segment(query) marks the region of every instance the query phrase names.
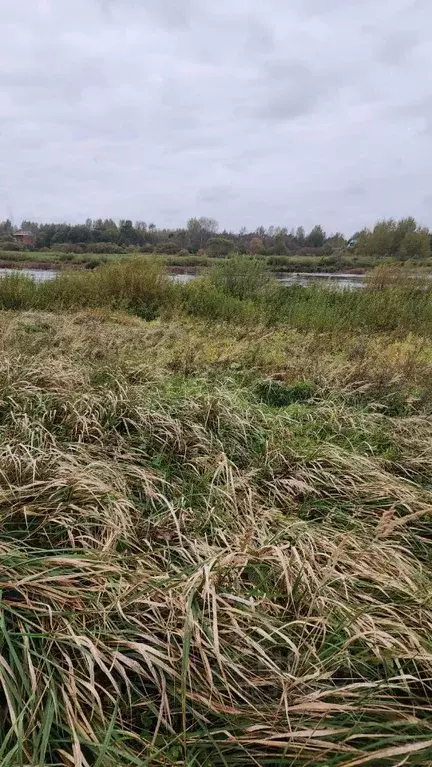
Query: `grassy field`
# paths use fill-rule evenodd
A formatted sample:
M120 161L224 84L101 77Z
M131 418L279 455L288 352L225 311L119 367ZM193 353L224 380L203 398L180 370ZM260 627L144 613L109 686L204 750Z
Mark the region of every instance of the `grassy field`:
M80 275L64 276L52 293L43 293L18 278L0 282L0 298L20 296L21 306L0 312L0 491L1 505L0 764L81 767L273 765L340 767L432 764L432 566L430 520L432 508L432 346L426 321L427 292L419 287L417 315L401 309L394 330L383 332L371 320L387 305L395 313L414 288L372 286L363 294L370 303L369 326L322 325L322 292L304 290L311 320L306 326L299 309L276 320L272 302L300 304L301 289L275 298L257 270L248 272L248 287L224 270L202 285L207 310L196 311L196 294L166 284L157 266L144 285L133 268L87 274L87 293ZM215 316L216 296L226 312L243 304L245 314L225 321ZM148 322L141 318L145 299L158 318ZM349 294L345 294L345 318L355 309Z

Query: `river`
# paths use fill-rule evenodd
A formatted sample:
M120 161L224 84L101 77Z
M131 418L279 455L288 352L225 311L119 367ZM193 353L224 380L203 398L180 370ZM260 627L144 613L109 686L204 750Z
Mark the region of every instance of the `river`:
M342 289L359 288L364 287L364 275L324 273L275 273L274 276L280 284L288 286L296 284L301 285L309 285L313 283L331 286L336 286ZM55 270L31 269L22 269L0 268L0 277L7 274L23 274L31 277L37 282L47 281L53 279L59 272ZM171 273L170 276L174 282L184 284L193 281L198 275L195 273L185 273Z
M365 284L363 275L324 273L288 273L280 272L273 275L280 284L288 286L296 284L306 286L313 283L323 285L336 286L342 289L353 288L362 288ZM185 284L190 282L196 278L197 273L180 273L170 275L175 282Z

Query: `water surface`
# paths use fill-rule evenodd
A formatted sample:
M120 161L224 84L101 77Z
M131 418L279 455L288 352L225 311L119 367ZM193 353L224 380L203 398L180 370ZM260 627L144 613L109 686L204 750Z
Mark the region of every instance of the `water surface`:
M330 286L336 286L342 289L364 287L364 275L324 273L274 273L275 278L280 284L288 286L296 284L301 285L320 284ZM7 274L21 274L29 276L37 282L47 281L52 279L60 272L56 270L32 269L22 269L0 268L0 277ZM170 277L175 283L186 284L195 279L199 275L195 272L185 272L181 273L170 273Z
M364 287L364 275L324 273L288 273L280 272L273 275L279 283L287 286L296 284L306 286L313 283L331 286L336 286L342 289ZM194 273L176 273L170 275L173 281L177 283L186 284L192 281L198 276L196 272Z

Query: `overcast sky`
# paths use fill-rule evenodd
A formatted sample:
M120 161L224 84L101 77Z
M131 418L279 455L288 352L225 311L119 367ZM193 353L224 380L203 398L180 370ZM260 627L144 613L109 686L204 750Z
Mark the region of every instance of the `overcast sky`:
M342 230L347 234L382 217L414 215L424 224L432 225L432 0L1 0L0 98L0 218L81 221L88 217L124 217L177 227L196 214L215 217L223 227L234 229L274 224L292 227L322 223L328 231Z

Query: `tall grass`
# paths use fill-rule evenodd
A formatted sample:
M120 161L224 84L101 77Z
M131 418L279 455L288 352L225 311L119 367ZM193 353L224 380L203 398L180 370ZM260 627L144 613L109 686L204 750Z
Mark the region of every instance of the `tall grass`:
M283 323L297 328L339 332L343 330L369 329L375 331L395 330L416 331L430 335L432 331L432 285L429 279L402 277L399 270L381 269L369 279L365 289L340 290L336 287L311 284L307 287L295 285L289 287L279 286L272 280L263 262L255 259L240 259L216 266L209 275L185 287L183 305L186 312L213 319L234 319L250 323L262 321L272 325Z
M161 262L155 259L145 262L139 259L105 265L91 271L65 271L56 276L53 280L37 283L29 277L19 274L9 274L0 279L0 307L5 308L23 308L62 309L92 307L108 307L118 309L130 310L148 319L156 316L161 307L171 305L174 287L170 282Z
M401 277L401 270L378 269L369 279L365 289L342 290L317 285L284 287L275 284L261 259L235 258L216 265L208 274L187 285L175 285L170 282L162 263L156 260L140 258L101 266L91 271L65 271L49 282L37 283L19 273L0 278L0 307L7 309L73 309L93 307L104 307L127 310L147 319L176 312L209 319L213 321L230 319L250 325L261 321L270 325L284 324L301 329L313 329L321 331L367 329L373 331L393 330L403 332L411 331L432 335L432 281Z

